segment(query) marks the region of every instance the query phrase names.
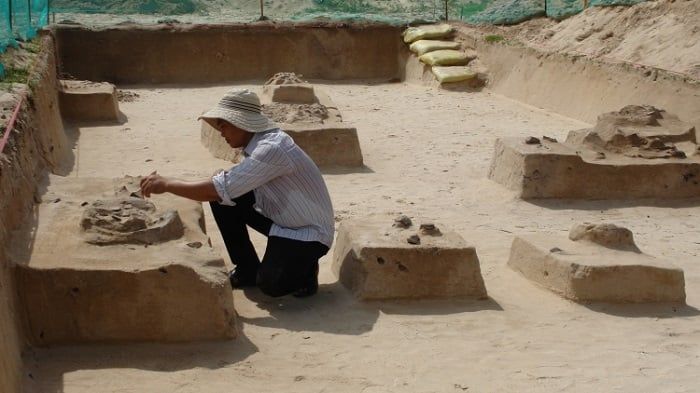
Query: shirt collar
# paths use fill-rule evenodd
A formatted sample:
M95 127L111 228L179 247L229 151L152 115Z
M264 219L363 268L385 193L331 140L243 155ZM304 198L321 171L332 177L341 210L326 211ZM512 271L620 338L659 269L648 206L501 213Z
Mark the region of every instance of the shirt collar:
M260 140L262 135L268 132L269 131L264 131L266 132L254 133L253 136L249 142L243 150L243 154L246 156L250 156L257 146Z
M243 150L244 156L250 156L257 146L263 137L269 133L276 132L280 130L278 127L273 129L267 130L263 132L255 133L249 142Z

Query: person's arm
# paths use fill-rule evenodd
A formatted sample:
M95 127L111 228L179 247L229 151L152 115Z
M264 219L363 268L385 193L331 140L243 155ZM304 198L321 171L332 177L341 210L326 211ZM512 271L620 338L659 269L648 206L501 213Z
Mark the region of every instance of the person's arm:
M189 199L202 202L209 201L218 201L219 197L217 192L211 179L195 181L184 181L176 179L164 177L154 172L141 180L141 190L145 198L149 197L153 194L161 194L167 192Z
M227 171L222 172L212 178L214 187L218 194L219 202L223 205L235 205L233 199L245 194L280 176L290 173L292 170L292 164L284 152L280 149L274 146L262 143L256 149L252 155L247 157L239 164Z

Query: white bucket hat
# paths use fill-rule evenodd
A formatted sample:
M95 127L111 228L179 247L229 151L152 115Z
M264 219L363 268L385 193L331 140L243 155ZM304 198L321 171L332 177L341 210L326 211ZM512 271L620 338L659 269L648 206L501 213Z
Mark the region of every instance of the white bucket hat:
M216 106L199 117L198 120L202 119L208 122L213 119L219 119L224 120L243 130L253 133L258 133L279 127L261 112L261 106L260 101L257 95L246 89L244 90L232 90L226 93Z

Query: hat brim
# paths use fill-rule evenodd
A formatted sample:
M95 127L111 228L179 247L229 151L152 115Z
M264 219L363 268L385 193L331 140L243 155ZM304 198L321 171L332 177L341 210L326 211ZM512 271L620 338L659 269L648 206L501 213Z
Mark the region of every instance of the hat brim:
M208 122L213 119L220 119L226 121L239 128L252 133L258 133L267 131L273 129L278 128L278 125L271 120L266 116L262 114L241 110L232 109L230 110L219 107L212 109L198 117L198 120L204 120Z

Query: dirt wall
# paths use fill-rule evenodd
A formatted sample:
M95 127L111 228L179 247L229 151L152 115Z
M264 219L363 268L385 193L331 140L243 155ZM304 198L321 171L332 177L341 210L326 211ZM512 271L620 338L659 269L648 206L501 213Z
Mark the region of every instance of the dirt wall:
M482 38L461 34L461 38L477 49L480 58L488 66L490 73L490 89L496 92L531 105L554 111L563 115L593 123L599 114L616 110L631 104L650 104L674 113L684 120L700 126L700 82L655 69L636 68L623 64L610 64L579 57L556 54L546 54L522 46L497 43L488 43Z
M241 80L265 79L277 72L297 72L306 78L331 80L368 78L391 79L399 76L400 28L386 25L361 24L276 24L266 23L243 25L177 25L143 26L130 25L99 29L62 25L54 27L58 45L61 71L75 78L124 84L192 83L197 84L227 82Z
M22 368L21 353L24 341L17 305L17 298L13 267L10 259L11 247L29 247L29 244L23 244L13 241L14 233L26 220L31 219L39 182L45 170L58 168L69 150L60 114L56 85L55 61L52 38L44 36L41 40L41 51L30 70L29 93L20 112L13 132L0 157L0 236L0 392L20 392L21 372Z

